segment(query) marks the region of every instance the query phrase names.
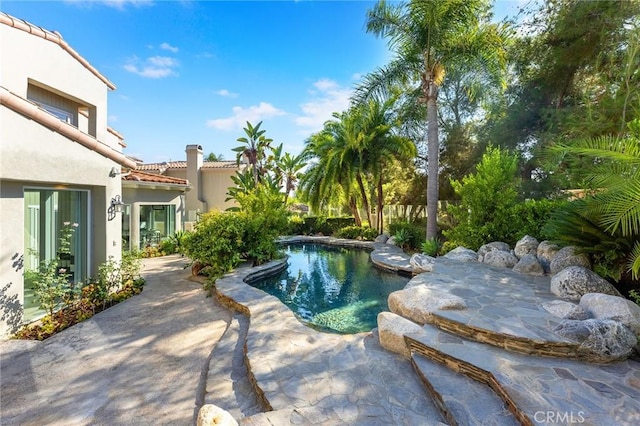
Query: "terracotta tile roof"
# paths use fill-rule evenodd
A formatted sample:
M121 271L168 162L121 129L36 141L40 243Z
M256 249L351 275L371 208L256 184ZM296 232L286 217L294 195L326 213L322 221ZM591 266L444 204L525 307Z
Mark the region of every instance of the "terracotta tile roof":
M132 170L127 174L122 177L123 180L128 181L148 182L155 183L173 184L182 185L188 185L188 180L179 178L165 176L153 173L148 173L137 170Z
M85 59L72 48L69 45L58 32L52 32L18 18L9 15L4 12L0 12L0 23L26 32L54 43L58 45L80 63L88 70L106 84L108 88L115 90L117 87L104 76Z
M187 169L187 161L171 161L169 162L157 163L153 163L139 164L135 170L153 171L157 171L161 173L168 169ZM204 161L202 168L207 169L237 169L238 167L235 161L222 161L214 162Z

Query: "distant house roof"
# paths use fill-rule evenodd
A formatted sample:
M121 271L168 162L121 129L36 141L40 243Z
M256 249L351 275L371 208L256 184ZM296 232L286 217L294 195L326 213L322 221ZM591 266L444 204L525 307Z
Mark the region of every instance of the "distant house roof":
M104 76L85 59L72 48L69 45L58 32L52 32L18 18L16 18L3 12L0 12L0 23L26 32L49 41L58 45L98 78L107 85L108 88L115 90L117 87Z
M128 173L124 175L122 179L126 181L148 182L155 183L159 183L181 185L188 185L188 180L179 178L172 177L161 175L154 173L150 173L144 172L137 170L133 170Z
M171 169L187 169L187 161L172 161L170 162L139 164L136 168L136 170L149 171L153 171L157 173L162 173L166 170ZM204 161L202 168L205 169L238 169L239 167L235 161L218 161L216 162Z

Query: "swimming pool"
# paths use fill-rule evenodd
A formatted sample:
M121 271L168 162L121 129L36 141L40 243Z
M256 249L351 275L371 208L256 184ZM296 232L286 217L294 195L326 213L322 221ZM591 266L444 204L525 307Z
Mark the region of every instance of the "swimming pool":
M288 257L288 268L276 275L251 282L249 284L279 298L284 303L304 322L312 326L327 331L346 334L368 331L377 326L377 316L380 311L388 310L387 297L391 292L402 289L408 282L410 278L376 268L370 260L369 252L364 250L314 244L291 244L284 247Z

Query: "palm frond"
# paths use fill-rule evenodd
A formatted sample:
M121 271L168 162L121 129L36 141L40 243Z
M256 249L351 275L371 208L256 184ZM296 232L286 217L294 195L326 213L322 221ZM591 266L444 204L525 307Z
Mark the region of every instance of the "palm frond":
M640 276L640 241L636 241L632 251L630 255L629 265L629 269L632 273L633 279L638 279Z

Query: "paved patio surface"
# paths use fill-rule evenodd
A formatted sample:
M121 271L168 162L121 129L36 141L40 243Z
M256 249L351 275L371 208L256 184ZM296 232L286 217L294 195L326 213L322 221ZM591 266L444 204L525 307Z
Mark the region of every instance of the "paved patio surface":
M232 316L230 312L205 295L199 284L187 280L188 272L183 269L186 261L176 256L146 260L144 274L147 281L143 292L105 311L42 342L10 340L0 342L0 424L5 425L186 425L193 424L204 390L208 360L214 346L226 330Z
M250 425L319 424L397 425L440 424L440 416L407 360L381 349L373 333L344 336L318 332L302 325L284 305L272 297L243 283L243 290L259 292L251 318L230 312L213 298L206 298L200 284L188 280L189 271L184 270L185 260L175 256L145 260L144 276L148 280L142 293L42 342L7 340L0 342L0 425L194 425L198 408L204 403L213 403L227 410L241 423ZM263 372L270 369L271 406L265 406L249 381ZM244 362L244 342L249 342L250 375ZM266 339L276 344L258 348ZM278 322L283 314L289 321ZM266 303L261 304L261 297L267 297ZM310 393L307 385L315 385Z

